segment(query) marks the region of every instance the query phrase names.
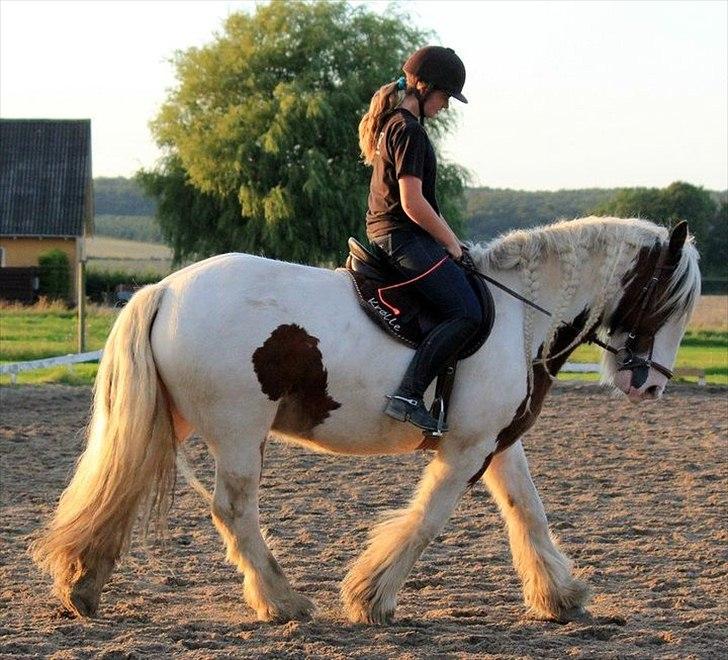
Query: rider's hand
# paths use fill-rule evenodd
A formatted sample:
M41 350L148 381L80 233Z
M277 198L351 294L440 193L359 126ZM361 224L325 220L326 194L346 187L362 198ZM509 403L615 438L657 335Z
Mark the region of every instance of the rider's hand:
M475 270L475 264L467 246L461 244L461 256L458 263L467 270Z
M463 254L462 246L458 243L454 243L447 246L446 250L455 261L459 261Z

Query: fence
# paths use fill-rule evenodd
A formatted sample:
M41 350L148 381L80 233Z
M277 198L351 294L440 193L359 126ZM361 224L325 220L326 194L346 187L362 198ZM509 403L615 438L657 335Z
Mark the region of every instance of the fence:
M18 373L25 371L55 366L96 361L100 360L103 351L98 351L74 354L44 359L0 365L0 375L11 374L11 384L16 384ZM566 362L560 373L598 373L601 365L594 363L572 363ZM706 378L705 369L683 368L675 371L676 376L693 376L698 378L698 385L702 386L706 385Z
M10 375L12 384L16 383L18 373L25 371L51 367L55 366L97 361L101 359L102 350L90 352L73 354L49 358L0 365L0 375Z

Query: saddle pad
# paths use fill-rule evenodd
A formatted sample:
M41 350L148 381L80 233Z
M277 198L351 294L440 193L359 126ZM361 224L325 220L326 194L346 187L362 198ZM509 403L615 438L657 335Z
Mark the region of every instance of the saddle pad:
M422 299L411 292L387 291L387 299L400 313L395 315L391 309L383 305L377 290L389 284L379 279L371 279L349 268L340 268L336 270L347 272L352 280L359 304L370 318L389 335L412 348L417 348L432 328L438 324L438 320L424 307ZM469 281L477 296L481 306L483 320L478 331L463 347L456 359L464 359L475 353L484 343L490 334L495 318L495 309L491 293L483 281L470 273L466 273Z

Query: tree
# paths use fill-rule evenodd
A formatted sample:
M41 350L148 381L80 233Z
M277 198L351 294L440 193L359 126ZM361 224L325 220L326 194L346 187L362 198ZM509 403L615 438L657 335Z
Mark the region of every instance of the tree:
M702 256L702 269L704 273L719 278L724 279L728 278L728 201L723 201L717 211L710 228L709 237Z
M407 55L423 43L426 35L410 26L400 14L378 15L342 2L291 3L275 2L260 7L251 15L240 13L229 16L222 33L209 45L176 54L178 87L172 91L152 125L153 134L168 154L156 171L139 173L138 181L158 202L158 214L165 238L174 247L176 260L227 250L240 250L311 263L341 263L349 234L362 237L370 172L359 159L357 127L374 91L397 76ZM456 166L443 164L439 191L443 208L450 212L449 220L460 227L463 174ZM436 139L449 127L445 120L427 126Z
M40 254L38 261L40 269L39 278L39 292L41 296L44 296L52 300L68 300L70 296L71 271L68 257L66 253L59 249L53 249Z
M683 182L674 182L664 189L650 188L622 189L609 201L596 208L593 213L597 215L613 215L617 217L629 218L638 217L648 219L668 226L679 220L687 220L700 250L704 250L709 241L709 236L716 212L716 205L709 193L702 188Z

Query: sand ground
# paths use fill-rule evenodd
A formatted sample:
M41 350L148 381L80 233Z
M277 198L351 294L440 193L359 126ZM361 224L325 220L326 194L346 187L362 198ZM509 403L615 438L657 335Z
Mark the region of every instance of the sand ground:
M728 634L728 533L727 529L728 389L672 386L662 402L637 408L592 385L559 385L548 401L541 419L525 440L533 477L543 498L554 533L594 591L590 620L560 624L536 621L526 615L499 514L482 484L465 496L447 528L426 551L401 591L396 623L383 627L351 625L342 614L337 589L349 563L363 548L368 528L383 511L405 505L428 455L366 458L321 456L275 442L268 443L260 510L278 559L294 584L320 606L315 620L278 625L257 623L241 599L240 576L225 562L222 545L201 499L180 479L170 520L171 538L165 547L155 546L146 554L137 543L106 585L98 620L82 621L67 617L49 594L49 580L35 569L26 553L27 544L59 496L83 444L81 432L89 407L90 389L59 386L1 388L0 393L0 497L0 657L101 658L169 657L202 658L394 657L511 658L725 658ZM212 465L202 444L193 442L196 469L209 484Z

